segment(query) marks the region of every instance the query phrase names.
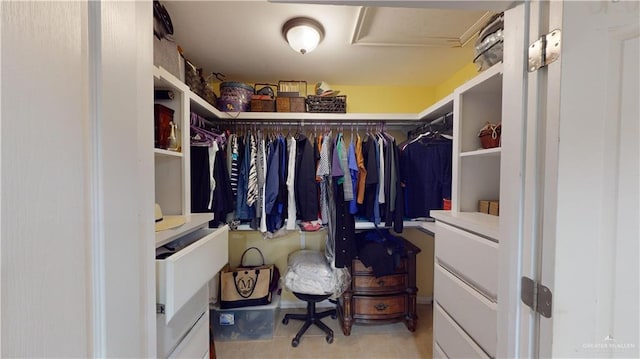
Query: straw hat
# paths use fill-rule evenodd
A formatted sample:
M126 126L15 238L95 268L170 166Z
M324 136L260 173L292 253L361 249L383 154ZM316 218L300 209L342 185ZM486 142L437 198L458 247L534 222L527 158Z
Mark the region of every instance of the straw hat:
M340 91L334 91L326 82L322 81L321 82L317 82L315 86L315 94L319 96L334 96L338 95Z
M184 224L186 220L184 216L167 216L163 215L162 211L160 206L156 203L155 206L155 230L156 232L178 227Z

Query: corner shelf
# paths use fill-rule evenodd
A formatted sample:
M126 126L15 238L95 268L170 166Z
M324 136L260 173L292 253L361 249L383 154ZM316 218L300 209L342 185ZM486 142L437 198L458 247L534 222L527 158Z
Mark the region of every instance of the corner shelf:
M482 149L471 151L462 152L460 153L460 157L481 157L485 156L489 157L493 156L494 157L499 157L501 154L501 147L495 147L497 148Z
M174 157L179 157L179 158L183 157L183 153L181 152L167 150L155 148L154 151L155 154L159 156Z

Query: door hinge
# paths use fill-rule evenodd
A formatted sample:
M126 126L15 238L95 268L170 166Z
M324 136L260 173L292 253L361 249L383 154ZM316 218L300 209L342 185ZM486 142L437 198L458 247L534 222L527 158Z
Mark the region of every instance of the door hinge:
M521 300L534 311L547 318L551 318L552 312L552 293L549 288L527 277L521 277Z
M528 71L533 72L542 67L546 66L555 61L560 57L561 47L561 29L556 29L546 34L542 35L539 39L531 44L528 49Z
M156 313L159 314L164 314L165 312L165 306L164 304L156 303Z

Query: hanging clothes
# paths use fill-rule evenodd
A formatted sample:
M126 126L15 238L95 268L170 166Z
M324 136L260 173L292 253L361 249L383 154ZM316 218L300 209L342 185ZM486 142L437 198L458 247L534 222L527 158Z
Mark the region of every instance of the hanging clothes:
M328 182L328 177L331 173L330 156L329 151L330 147L328 143L332 136L328 134L322 138L324 143L320 147L320 157L317 168L316 177L316 181L318 182L319 190L319 197L320 215L321 223L327 225L329 218L329 211Z
M433 137L427 136L406 145L400 155L401 170L400 174L401 180L405 185L404 190L406 216L410 218L425 217L430 217L430 210L443 209L443 198L451 198L452 145L452 141L439 136Z
M236 200L236 215L238 220L251 220L255 218L255 207L251 207L247 204L247 200L249 177L249 170L251 163L251 146L248 140L250 133L244 139L244 148L238 181L238 188Z
M296 214L295 191L294 187L295 179L295 172L296 142L295 138L291 137L288 140L288 152L287 175L286 183L287 189L287 213L286 230L294 230L296 223Z
M215 151L214 160L209 159L212 152L209 146L199 146L195 145L191 147L191 211L194 213L214 213L214 218L209 224L210 227L214 228L226 222L227 214L233 211L233 196L226 166L225 155L224 151L219 150ZM215 183L215 188L211 191L212 183Z
M370 134L362 141L362 150L364 163L364 167L366 172L365 184L364 189L363 202L358 214L360 216L375 223L376 213L379 217L379 211L377 198L379 177L379 162L376 151L378 151L377 142L373 136ZM379 218L377 224L380 223Z
M348 155L347 153L348 161L347 159L349 171L351 178L352 198L350 202L349 212L353 215L357 214L358 209L357 202L359 175L359 168L356 157L356 149L352 140L349 145Z
M355 154L356 154L356 159L358 170L358 175L357 204L362 205L364 201L364 197L365 189L366 185L367 171L365 167L365 162L363 152L362 140L359 134L357 134Z
M295 186L296 208L298 212L298 218L303 221L313 221L318 219L318 193L315 176L316 168L316 157L314 151L314 147L306 136L300 134L296 140L296 163Z
M333 178L333 206L335 209L334 245L335 251L335 268L342 268L350 265L353 259L357 254L355 238L355 221L353 216L350 211L350 202L353 198L352 182L348 165L347 153L344 145L343 136L340 132L336 137L335 147L333 149L333 157L334 159L331 170ZM350 198L346 197L350 194Z

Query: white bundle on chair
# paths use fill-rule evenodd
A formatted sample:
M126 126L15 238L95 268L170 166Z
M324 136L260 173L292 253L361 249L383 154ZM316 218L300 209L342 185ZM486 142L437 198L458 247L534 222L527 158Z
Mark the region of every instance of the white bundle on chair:
M290 254L288 258L288 268L284 278L284 282L285 286L289 291L294 292L319 295L330 294L335 298L339 297L350 283L350 275L346 268L334 268L332 264L329 264L321 252L310 250L300 250Z

